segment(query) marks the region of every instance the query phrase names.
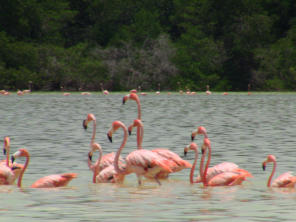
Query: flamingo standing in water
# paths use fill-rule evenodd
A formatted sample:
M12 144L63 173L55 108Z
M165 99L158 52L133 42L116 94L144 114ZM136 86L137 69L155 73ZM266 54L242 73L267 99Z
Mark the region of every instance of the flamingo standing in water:
M210 163L211 157L211 148L210 141L208 138L204 139L204 147L208 149L208 157L205 169L204 169L202 181L203 181L204 186L227 186L240 185L248 177L252 177L252 174L250 173L246 170L238 168L238 167L229 171L229 164L232 165L232 163L226 162L217 165L213 167L212 166L212 170L208 172L208 168Z
M172 172L177 172L182 170L186 168L191 168L192 166L188 161L184 160L177 154L167 149L161 148L156 148L158 149L153 149L152 152L154 152L161 156L168 165L171 168ZM132 128L136 127L141 129L137 131L137 143L138 149L142 149L142 144L144 131L142 121L138 119L134 120L133 124L129 126L128 130L130 135L131 134ZM164 179L168 178L169 173L167 171L163 170L162 171L158 173L156 177L159 179Z
M128 131L125 125L120 121L114 121L111 128L107 134L111 143L112 141L112 134L120 128L122 128L124 132L124 137L120 147L117 152L115 157L114 164L115 170L120 174L127 175L125 174L136 173L138 180L138 184L142 185L141 178L143 176L151 178L154 178L159 185L161 184L156 176L162 169L168 172L172 172L170 168L166 164L160 156L153 152L149 150L143 149L136 150L131 152L126 158L126 164L125 169L119 168L119 160L120 154L126 143L128 135Z
M190 182L191 184L195 183L193 177L194 179L194 173L197 162L198 156L198 147L196 143L192 142L192 143L185 147L184 150L184 156L186 156L186 155L189 150L193 150L195 153L195 157L190 173Z
M271 183L272 179L276 169L276 157L273 155L268 155L266 160L262 163L262 167L264 171L266 168L266 164L270 162L273 162L273 169L270 175L267 183L267 187L271 187L269 186L281 188L284 187L294 188L296 183L296 176L294 176L289 172L284 173L277 178Z
M97 146L101 147L99 144L95 143L96 129L96 117L91 113L90 113L86 116L88 117L84 120L83 121L83 128L86 130L89 123L92 122L93 122L93 129L92 136L90 144L91 148L91 151L89 152L88 165L90 169L94 172L95 171L94 167L99 167L97 170L97 172L99 172L111 165L113 165L115 156L115 153L113 152L98 158L102 158L101 159L99 165L98 163L99 159L98 159L94 165L92 162L92 151L97 150Z
M185 168L191 168L192 166L190 163L184 160L177 154L167 149L161 148L158 148L151 150L161 156L163 160L167 163L169 163L169 167L171 167L172 172L177 172ZM123 102L124 105L127 100L131 99L135 101L136 101L138 109L138 114L137 118L129 127L129 133L130 135L133 127L137 127L137 145L138 149L142 149L142 144L144 132L143 125L141 121L141 107L140 100L137 94L132 93L125 96L124 95ZM165 170L163 170L155 177L159 179L164 179L168 177L169 173Z
M23 167L23 165L15 163L13 163L9 160L10 146L10 139L9 137L5 137L4 140L4 146L3 151L5 156L6 154L6 159L0 161L0 185L4 185L13 184L16 178L17 179L19 177L21 170Z
M77 173L65 173L63 174L56 174L43 177L34 182L31 186L31 188L50 188L66 186L71 180L77 177ZM26 157L26 161L18 179L17 187L21 187L23 175L28 166L30 158L29 152L25 149L19 149L18 151L13 154L11 158L13 163L16 158L21 157Z
M215 167L208 168L210 163L211 155L211 146L210 141L207 135L206 129L201 126L197 128L197 130L192 132L191 137L193 141L196 135L196 134L200 134L204 135L204 142L202 146L202 152L203 154L200 165L200 176L196 179L195 183L203 182L205 186L219 186L228 185L228 186L241 184L248 177L252 177L252 174L245 170L238 167L235 163L229 162L224 162L214 166ZM205 169L204 171L203 167L204 161L206 152L205 152L208 148L208 158Z

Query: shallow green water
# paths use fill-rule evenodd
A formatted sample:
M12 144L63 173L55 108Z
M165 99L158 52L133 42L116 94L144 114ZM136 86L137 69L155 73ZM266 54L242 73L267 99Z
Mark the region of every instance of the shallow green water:
M277 157L278 165L276 176L287 171L294 171L296 166L296 122L295 118L296 102L296 93L265 93L248 96L244 93L235 93L225 96L219 93L206 96L203 92L193 96L174 94L170 95L162 94L158 96L151 94L140 97L142 106L142 117L145 129L143 147L149 149L160 147L166 147L182 156L184 146L189 144L191 132L199 125L205 126L212 143L213 154L211 165L226 161L232 161L253 174L254 178L237 187L224 187L204 188L199 184L189 185L189 169L171 175L169 180L163 181L161 187L150 181L144 181L144 185L139 188L135 175L128 175L123 185L109 184L92 184L92 176L87 165L87 156L92 129L92 125L86 132L82 127L82 121L90 111L97 117L97 142L101 144L105 152L117 151L122 139L122 132L114 133L112 145L107 139L106 133L114 120L120 120L128 126L136 116L137 109L134 100L122 105L122 98L125 94L111 94L107 96L96 94L85 96L76 93L66 97L59 93L34 93L20 97L15 95L0 96L1 107L0 112L0 137L9 136L11 140L11 152L24 147L28 149L31 155L31 161L23 179L23 188L19 189L14 185L0 187L0 221L177 221L294 221L296 192L290 190L272 189L266 188L266 182L272 167L268 165L266 173L262 171L261 164L268 154L273 154ZM34 181L43 176L62 172L75 172L80 175L65 188L50 190L28 188ZM123 156L136 148L136 137L135 132L128 140ZM193 161L194 153L189 153L186 160ZM201 144L203 138L197 137L196 143Z

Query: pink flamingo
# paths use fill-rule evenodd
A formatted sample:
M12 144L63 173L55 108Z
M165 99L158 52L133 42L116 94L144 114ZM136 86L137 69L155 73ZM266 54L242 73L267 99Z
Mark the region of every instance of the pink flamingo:
M13 163L9 160L10 146L10 139L9 137L5 137L4 140L4 147L3 151L5 156L6 154L6 159L0 161L0 184L3 185L13 184L16 178L17 179L19 177L21 170L23 167L23 165L15 163Z
M208 172L208 168L210 163L211 155L211 149L210 140L207 138L205 138L204 141L205 146L208 150L208 158L205 169L203 173L203 177L202 179L204 186L227 186L240 185L248 177L252 177L252 174L245 170L244 169L236 168L230 171L228 170L231 163L227 162L222 163L217 165L212 168L214 170Z
M87 118L83 121L83 125L84 129L87 129L88 124L91 122L93 122L93 129L92 136L90 144L91 147L91 151L89 152L88 165L91 170L94 171L94 167L100 167L96 170L99 172L103 170L105 168L111 165L113 165L115 156L115 153L113 152L105 155L101 157L101 161L97 160L95 164L92 164L92 153L95 149L96 151L98 145L101 150L101 146L98 144L93 141L95 141L96 131L96 118L93 113L89 113L87 116ZM99 164L97 163L100 162Z
M251 173L245 170L238 167L239 166L234 163L230 162L224 162L214 166L215 167L208 168L209 164L210 164L211 154L211 145L205 128L201 126L197 128L197 130L193 132L191 136L191 137L193 141L196 135L196 134L200 134L204 135L204 142L202 146L202 151L203 153L200 165L200 175L202 176L197 177L196 182L196 183L201 182L203 182L205 186L230 185L234 185L241 184L246 178L247 177L252 177ZM205 157L206 149L208 149L208 159L206 165L206 170L203 170L203 166ZM240 176L235 180L237 181L231 181L230 177L234 180L236 176Z
M189 150L193 150L195 153L195 157L190 173L190 182L191 184L195 183L193 177L194 177L194 173L197 162L198 156L198 147L196 143L192 142L192 143L185 147L184 150L184 156L186 156L186 155Z
M66 186L71 180L77 177L77 173L65 173L63 174L56 174L43 177L39 179L31 185L31 188L49 188ZM20 149L12 155L12 161L13 163L15 159L19 157L26 157L26 161L18 179L17 187L21 187L21 186L23 175L28 166L30 158L29 152L25 149Z
M143 149L132 151L126 158L126 165L123 169L119 167L119 158L120 154L126 143L128 135L128 131L125 125L120 121L114 121L111 128L107 134L111 143L112 141L112 134L120 128L122 128L124 132L124 137L120 147L117 152L115 158L114 163L114 167L117 172L124 175L132 173L136 173L138 180L138 184L142 185L141 178L143 176L151 178L154 178L159 185L160 183L156 175L163 169L170 173L171 169L167 166L160 156L153 152L149 150Z
M229 171L237 171L237 169L239 169L237 164L230 162L224 162L208 169L207 174L208 172L207 178L209 179L217 175L217 174ZM204 170L203 169L204 162L206 155L206 151L205 153L206 147L206 141L205 139L209 139L208 138L207 132L205 128L206 127L200 126L196 130L192 132L191 137L192 141L193 141L196 135L199 134L203 135L204 137L204 142L202 146L202 156L200 164L200 175L203 175ZM195 183L203 182L202 181L202 176L198 176L196 179Z
M284 187L294 188L295 186L296 180L296 176L294 176L289 172L284 173L277 178L271 183L272 179L276 169L276 157L273 155L268 155L266 160L262 163L262 167L264 171L266 167L266 163L273 162L273 169L270 175L267 183L267 187L271 187L269 186L281 188Z
M158 148L151 151L156 153L163 158L163 159L168 165L168 167L170 167L172 172L177 172L182 170L186 168L191 168L192 166L188 161L184 160L177 154L167 149L162 148ZM134 120L133 124L129 126L128 130L130 135L131 134L132 128L135 127L141 129L137 131L137 143L138 149L142 149L142 144L144 131L142 121L138 119L137 119L135 120ZM159 179L164 179L168 178L169 173L167 171L163 170L155 176Z
M93 152L98 151L99 151L99 157L95 164L94 165L90 165L90 167L93 171L93 183L120 183L124 181L124 175L118 174L114 168L114 157L113 153L107 154L102 157L102 149L100 145L96 143L92 143L92 150L88 153L90 161L92 158ZM104 161L102 161L102 160L105 156ZM122 161L122 159L119 160ZM122 164L121 161L120 164Z
M161 156L163 160L170 164L172 172L177 172L185 168L191 168L191 164L181 158L175 153L167 149L160 148L156 148L158 149L151 150ZM129 133L131 134L132 129L133 127L137 127L137 143L138 149L142 149L142 144L144 132L143 127L143 125L141 121L141 107L140 100L137 94L133 93L132 93L125 96L124 95L123 102L124 105L127 100L131 99L135 101L136 101L138 109L138 115L136 120L134 120L133 124L129 126ZM156 177L156 178L160 179L164 179L168 177L168 174L166 170L163 170L163 171L159 173Z

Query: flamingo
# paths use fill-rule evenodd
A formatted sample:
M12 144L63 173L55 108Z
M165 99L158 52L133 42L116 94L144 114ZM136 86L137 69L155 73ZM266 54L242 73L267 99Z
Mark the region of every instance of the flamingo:
M170 164L171 167L173 172L177 172L185 168L190 168L192 167L190 163L184 160L175 153L167 149L160 148L156 148L158 149L151 150L161 156L163 160ZM144 130L143 129L143 125L141 121L141 107L140 100L137 94L133 93L132 93L125 96L124 95L123 102L124 105L127 100L131 99L135 101L136 101L138 109L138 115L136 120L134 120L133 124L129 126L129 133L130 135L133 127L137 127L137 143L138 149L142 149L143 134ZM166 170L164 170L156 176L159 179L164 179L168 177L168 174Z
M278 177L271 183L272 179L276 169L276 157L273 155L268 155L266 160L262 163L262 167L265 172L266 166L266 164L270 162L273 162L273 169L270 175L267 183L267 187L271 187L269 186L281 188L283 187L287 187L291 188L295 187L296 181L296 176L294 176L289 172L284 173Z
M84 120L83 121L83 125L84 129L87 129L88 124L91 122L93 122L93 129L92 136L90 144L91 148L91 151L89 152L88 165L91 171L92 170L94 173L94 166L98 167L100 168L96 170L99 172L110 165L113 165L115 156L115 153L113 152L105 155L101 157L101 159L100 164L97 164L99 160L94 164L92 164L92 153L94 150L98 150L97 146L99 146L99 149L101 149L101 147L99 144L95 143L96 129L96 118L94 114L90 113L86 116L88 117Z
M206 89L206 94L209 95L211 95L212 94L210 90L210 86L208 85L206 85L207 91Z
M204 135L204 142L202 146L202 153L203 153L200 165L200 176L196 179L195 183L203 182L205 186L210 185L208 186L225 185L235 185L240 184L248 177L252 177L252 174L247 171L243 169L239 168L237 164L230 162L223 162L214 166L215 167L208 168L210 163L211 155L211 145L206 130L203 126L199 126L196 131L193 131L191 137L193 142L196 134L200 134ZM203 166L205 157L205 152L208 148L208 159L206 164L206 168L207 169L203 170ZM230 181L236 177L236 176L240 176L235 181Z
M203 154L201 159L200 166L200 176L197 177L195 183L203 182L202 181L202 176L204 171L203 170L204 161L206 156L206 151L205 153L206 147L206 139L208 139L207 131L206 131L205 127L201 126L199 126L196 130L192 132L191 137L192 141L194 141L196 135L199 134L203 135L204 137L204 142L201 149ZM207 178L209 179L220 173L222 173L228 171L235 171L238 169L239 169L237 164L230 162L223 162L219 164L218 164L215 166L208 169L207 174L208 172Z
M212 170L208 172L208 168L210 163L211 155L211 147L209 138L205 138L204 141L204 147L208 149L208 158L205 169L203 173L203 176L202 181L205 187L206 186L227 186L240 185L248 177L252 177L252 174L250 173L246 170L238 168L232 169L230 172L229 169L233 164L234 163L225 162L212 167Z
M117 152L115 158L114 163L114 167L117 172L124 175L132 173L136 173L138 180L138 184L142 185L141 178L143 176L151 178L154 178L159 185L161 184L156 176L162 169L168 172L172 172L170 168L166 164L160 156L153 152L149 150L143 149L139 149L131 152L126 158L126 165L124 169L119 168L119 160L120 154L126 143L128 135L128 131L125 125L120 121L114 121L110 130L108 131L107 135L111 143L112 141L112 134L120 128L122 128L124 132L124 137L120 147Z
M55 174L43 177L34 182L31 186L31 188L50 188L66 186L71 180L77 177L77 173L65 173L63 174ZM15 159L19 157L26 157L26 161L18 179L17 187L21 187L23 175L28 166L30 158L30 156L29 152L25 149L19 149L18 151L13 154L11 158L11 159L13 163Z
M23 165L15 163L11 164L13 163L9 160L10 146L10 139L9 137L5 137L4 140L4 146L3 151L5 156L6 154L6 159L0 161L0 183L1 185L6 184L4 185L13 184L15 180L19 177L21 170L23 167Z
M92 150L88 154L90 162L92 158L93 152L98 151L99 151L99 157L95 164L93 165L89 165L90 167L93 171L93 183L119 183L123 182L124 179L124 175L117 174L116 170L114 168L114 157L113 153L107 154L102 157L102 149L100 145L96 143L92 143ZM120 164L122 164L122 159L120 159ZM103 160L102 162L103 158L104 156L104 162Z
M197 163L198 155L198 147L196 143L192 142L192 143L185 147L184 150L184 156L186 156L186 155L189 150L193 150L195 153L195 157L190 173L190 182L191 184L195 183L193 179L194 175L195 168Z
M163 148L156 148L151 151L156 153L163 158L163 159L168 165L171 168L172 172L177 172L182 170L186 168L191 168L192 166L188 161L184 160L177 154L167 149ZM137 131L137 143L138 149L142 149L143 133L144 131L142 121L138 119L134 120L133 124L128 127L129 134L131 134L132 128L136 127L141 129ZM168 178L169 173L167 171L163 170L155 176L159 179L164 179Z

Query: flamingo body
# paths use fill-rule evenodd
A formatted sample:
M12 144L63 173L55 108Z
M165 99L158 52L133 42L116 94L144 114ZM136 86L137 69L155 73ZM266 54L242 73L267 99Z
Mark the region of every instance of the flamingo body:
M15 180L16 179L15 175L11 169L11 168L6 166L5 164L1 164L0 169L0 185L8 185L12 184Z
M34 182L31 186L31 188L50 188L66 186L71 180L77 177L77 174L75 173L66 173L62 174L55 174L43 177Z
M125 175L121 174L118 174L114 167L114 165L109 165L109 166L103 169L96 177L96 183L122 183L124 181Z

